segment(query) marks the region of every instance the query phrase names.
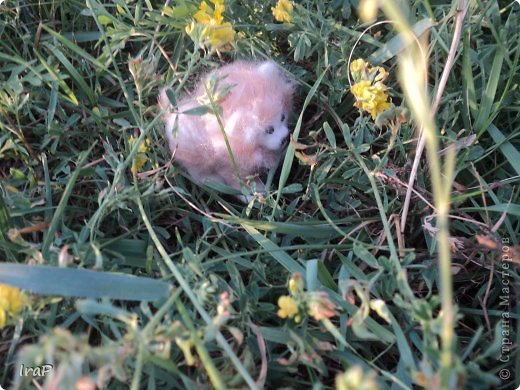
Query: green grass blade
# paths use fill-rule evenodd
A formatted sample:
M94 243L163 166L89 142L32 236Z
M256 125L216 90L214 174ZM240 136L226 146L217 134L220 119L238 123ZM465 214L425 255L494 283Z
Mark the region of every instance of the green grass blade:
M314 290L319 290L321 285L325 286L331 290L336 292L338 291L338 287L333 278L326 267L323 262L317 259L312 259L305 262L306 271L307 289L311 291Z
M488 81L479 106L478 113L474 126L475 132L480 135L486 129L488 125L497 114L492 112L498 85L502 72L502 66L504 59L504 52L501 46L497 46Z
M70 101L72 103L77 106L79 103L74 93L63 80L55 71L45 60L36 50L35 54L38 58L40 62L64 92Z
M176 302L178 310L181 315L183 321L189 329L192 338L196 349L202 364L206 370L214 389L226 389L225 383L221 376L219 371L216 367L208 351L203 342L197 333L197 329L195 328L191 319L185 307L179 298Z
M31 266L22 264L0 263L0 283L11 285L31 292L43 295L55 295L69 297L82 297L95 299L104 298L123 300L142 300L151 301L167 297L170 287L168 283L150 278L138 277L125 274L102 272L84 269L76 269L45 266Z
M520 152L508 141L504 135L495 125L491 124L488 128L488 132L496 143L500 145L499 148L500 150L514 169L517 175L520 175Z
M229 217L225 215L221 215L222 219L227 222L235 224L247 225L263 231L291 235L297 237L302 237L325 238L332 239L345 234L343 233L340 235L335 229L321 221L314 221L308 224L301 223L299 224L287 222L273 222L249 220L243 218Z
M467 212L475 211L486 210L494 212L505 213L515 216L520 217L520 204L507 204L503 203L501 204L497 204L486 207L465 207L460 209Z
M8 236L7 236L9 229L13 226L9 211L5 202L4 197L0 195L0 250L2 247L6 254L7 258L11 261L16 261L15 251L10 247L15 245L11 244L8 240Z
M283 163L278 186L278 192L276 200L276 204L278 206L281 195L283 189L287 181L292 165L294 158L295 150L294 146L291 142L287 149ZM319 77L309 91L307 95L300 113L297 123L294 130L292 134L292 138L297 142L299 135L303 121L303 115L306 109L315 95L325 75L328 71L328 68L326 68ZM273 209L273 215L275 214L276 208L275 206Z
M478 105L476 96L474 79L472 69L471 52L470 37L469 32L464 33L463 48L463 52L462 73L462 77L464 92L465 107L469 107L470 112L475 118L477 115Z
M46 46L51 52L63 65L71 77L88 99L93 106L96 102L95 97L91 89L87 84L85 80L71 63L59 49L59 48L49 44L46 44Z
M52 123L54 119L55 115L58 98L58 90L57 83L53 81L51 88L49 102L49 106L47 116L47 125L48 131L50 131L52 127Z
M99 69L104 69L105 72L112 73L106 69L106 66L90 54L66 38L62 35L54 31L43 23L42 28L50 34L54 38L60 42L80 57L90 62ZM97 31L96 34L100 34Z
M95 142L88 150L81 153L79 157L76 169L71 176L52 219L51 223L48 230L45 235L42 246L42 253L44 258L48 259L50 245L54 238L54 235L58 229L58 225L60 224L61 218L65 211L67 204L69 198L83 166L88 156L96 144Z
M271 256L275 258L280 264L290 272L293 273L297 272L303 275L305 274L305 270L303 266L302 266L284 251L280 250L278 246L270 240L264 236L257 230L251 226L244 223L242 226L258 244L268 251L270 252Z
M372 64L380 64L385 62L401 52L406 47L406 43L401 33L395 37L394 37L380 48L373 53L368 57L368 61ZM416 23L412 26L412 30L417 37L419 37L432 27L432 20L429 18L425 18Z

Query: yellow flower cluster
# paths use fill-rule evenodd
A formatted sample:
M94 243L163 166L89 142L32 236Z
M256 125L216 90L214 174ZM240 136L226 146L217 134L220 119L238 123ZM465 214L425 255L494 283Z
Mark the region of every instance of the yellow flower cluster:
M296 302L293 297L287 296L280 296L278 300L278 305L280 309L279 309L277 314L281 318L293 318L298 312L298 306Z
M294 273L289 282L289 286L290 296L280 296L278 300L279 309L277 314L281 318L286 318L293 319L297 323L301 322L302 316L306 314L318 321L336 316L338 313L335 309L335 305L329 298L328 294L324 292L308 292L304 291L304 285L302 276L298 273Z
M139 148L138 146L138 151L134 159L131 169L132 173L136 173L140 172L145 164L148 160L147 153L151 142L148 138L139 144ZM137 137L131 135L129 139L129 145L131 149L137 140Z
M293 5L291 1L287 0L278 0L277 5L271 8L274 17L276 21L281 22L290 23L292 20Z
M374 120L378 114L390 108L390 104L388 98L387 87L383 84L388 76L388 72L382 67L372 67L362 59L357 59L350 64L350 71L355 83L351 86L351 91L357 101L353 105L363 111L369 112Z
M202 35L203 40L214 49L225 51L230 49L231 45L234 41L235 37L235 32L230 22L223 22L223 13L225 10L224 0L210 0L213 5L212 7L205 1L200 2L199 10L195 13L194 18L199 25L203 26ZM191 26L187 26L186 30L189 35L191 35L195 28L195 24L193 22Z
M23 308L29 304L29 300L24 293L20 291L20 289L6 285L0 284L0 329L5 326L9 317L15 317Z

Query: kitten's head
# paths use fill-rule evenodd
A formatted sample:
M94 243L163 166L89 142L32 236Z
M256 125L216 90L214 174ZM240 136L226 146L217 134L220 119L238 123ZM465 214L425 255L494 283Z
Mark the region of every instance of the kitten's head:
M243 141L271 151L283 150L288 144L290 131L288 125L289 117L291 113L294 88L294 83L286 77L274 62L267 61L259 63L246 63L239 62L222 69L222 74L226 83L232 86L229 94L222 102L224 124L227 134L233 136L240 136Z

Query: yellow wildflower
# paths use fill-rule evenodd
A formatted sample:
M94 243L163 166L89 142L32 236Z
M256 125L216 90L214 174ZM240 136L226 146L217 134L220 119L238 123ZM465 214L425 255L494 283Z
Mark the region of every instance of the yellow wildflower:
M202 1L199 7L199 8L198 12L194 14L194 18L198 22L202 24L210 24L212 19L211 15L208 12L208 4L204 1Z
M353 105L363 111L369 112L374 120L378 114L384 111L390 107L390 103L388 101L388 95L386 91L386 87L380 82L376 82L373 86L369 80L362 80L352 86L351 91L357 101Z
M227 22L219 26L212 29L209 34L209 39L213 47L218 48L222 48L226 47L229 43L234 41L235 33L234 29L232 27L231 23Z
M222 24L223 20L223 18L222 14L225 10L225 5L224 7L223 1L216 1L218 2L214 2L215 6L214 12L213 15L214 24L218 26L218 25Z
M276 21L281 22L290 23L292 20L293 5L291 1L287 0L278 0L276 7L272 7L272 12L274 17Z
M15 317L23 308L29 304L29 300L26 296L20 289L6 285L0 284L0 328L4 327L9 317Z
M150 139L147 139L140 143L137 154L135 156L131 169L132 173L137 173L141 171L141 170L148 160L147 152L150 144ZM136 141L138 137L130 136L129 141L130 148L132 148Z
M363 71L366 70L367 66L366 62L362 59L357 59L353 61L352 61L350 65L350 71L355 81L359 80Z
M353 105L363 111L369 112L374 120L378 114L391 107L388 99L387 88L383 83L388 76L388 72L382 67L370 67L368 63L362 59L356 59L350 63L350 71L355 83L351 86L351 91L357 101Z
M277 313L280 318L290 318L294 317L297 313L298 311L298 307L295 300L292 298L288 296L280 296L278 300L278 305L280 308Z
M223 23L223 13L225 10L224 0L209 0L214 4L212 8L205 0L200 3L199 10L194 14L194 18L198 23L198 24L204 27L201 38L215 49L225 50L229 49L231 43L234 42L235 36L235 32L230 22ZM194 23L190 26L186 26L187 33L191 35L194 30Z

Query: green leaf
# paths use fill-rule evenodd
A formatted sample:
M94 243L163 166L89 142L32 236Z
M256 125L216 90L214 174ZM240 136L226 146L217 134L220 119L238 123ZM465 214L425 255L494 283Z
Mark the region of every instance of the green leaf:
M60 34L54 31L45 25L42 25L42 28L49 33L52 37L56 39L78 55L79 57L84 59L90 62L94 65L99 69L103 69L104 71L109 73L110 75L115 76L112 72L105 68L107 67L90 54Z
M322 261L316 259L312 259L305 262L306 270L306 278L307 290L312 291L319 290L322 285L334 291L339 290L334 280L325 266Z
M464 106L469 108L473 116L476 116L478 105L476 96L474 79L472 69L472 63L470 55L471 51L470 33L467 30L464 35L463 46L462 78L464 91L467 91L464 95L464 99L466 104Z
M79 103L74 93L63 80L62 76L57 74L55 71L45 60L37 51L33 51L38 58L40 62L48 72L51 76L58 84L72 103L78 107Z
M495 142L495 143L500 144L499 148L508 161L515 170L517 175L520 175L520 152L510 143L499 129L495 125L491 124L488 128L489 133Z
M61 268L46 266L31 266L23 264L0 263L0 283L17 287L35 293L43 295L55 295L69 297L83 297L95 299L106 298L125 300L142 300L151 301L167 297L170 289L170 284L163 281L148 278L116 273L100 272L84 269Z
M334 133L331 127L328 122L324 122L323 127L325 133L328 140L330 144L333 148L336 148L336 138Z
M282 192L283 194L287 194L298 193L302 191L303 187L300 183L293 183L283 188Z
M209 113L213 113L213 111L211 107L209 106L200 106L193 108L182 112L182 114L189 115L197 116L201 116Z
M77 180L81 171L81 168L86 160L91 151L95 147L96 142L87 150L81 153L79 159L76 170L74 171L69 180L66 187L50 225L48 230L44 238L42 246L42 253L45 259L48 254L48 250L60 223L61 223L61 216L64 214L68 199Z
M276 204L278 204L280 199L282 190L286 184L292 165L294 159L295 151L295 146L291 143L288 147L282 166L278 187L278 194L276 200ZM299 136L303 121L303 116L306 109L309 104L314 97L326 73L328 72L329 68L326 68L319 77L309 91L306 97L292 136L295 141L297 141ZM276 207L273 208L273 214L276 210Z
M323 284L323 285L332 290L336 292L338 291L338 287L334 280L332 276L329 272L324 263L320 261L319 263L318 261L318 272L319 278Z
M112 317L128 323L132 321L135 314L115 306L108 302L99 302L87 299L76 302L76 307L79 313L93 316L96 315L102 315Z
M395 318L391 313L387 313L390 319L391 326L393 330L393 334L395 335L396 339L397 346L399 350L399 353L403 362L407 367L407 368L412 370L416 370L416 364L409 344L410 342L406 337L404 332L401 328L398 322Z
M313 291L317 290L319 286L318 277L318 268L317 263L318 265L319 260L315 259L311 259L313 260L308 260L305 265L306 267L306 289L309 291Z
M61 32L62 36L70 41L74 40L73 41L78 43L91 42L96 42L100 39L102 35L101 32L97 31L87 31L83 32L75 31L73 32Z
M47 114L47 127L49 131L51 128L52 123L54 119L57 104L58 96L58 89L57 84L58 83L54 82L52 84L52 88L50 92L49 106Z
M282 328L259 327L259 329L261 333L265 340L282 344L286 344L288 339L289 341L290 339L290 335L288 331L286 329Z
M177 107L177 103L174 92L169 88L168 87L165 91L166 94L168 99L173 107L175 108Z
M497 47L485 91L481 99L476 120L473 126L477 134L481 134L489 125L496 115L496 113L492 113L496 93L499 81L502 74L502 66L504 58L504 51L501 45L497 45Z
M95 106L96 100L93 92L85 80L80 74L75 67L58 48L47 43L45 45L58 60L62 63L71 77L88 99L91 104Z
M312 223L307 224L303 223L277 222L259 221L243 219L244 218L231 217L224 215L218 215L224 220L231 223L242 224L246 224L260 230L269 231L275 233L292 235L296 237L327 238L331 239L340 235L337 232L327 224L321 221L315 221ZM205 182L206 185L209 182Z
M12 222L7 205L5 203L3 196L0 195L0 255L3 250L7 258L11 261L16 261L16 253L15 244L9 242L7 235L9 229L13 226ZM10 248L13 247L13 249Z
M4 201L4 200L3 196L0 196L0 237L1 239L3 233L7 233L8 229L12 227L12 223L7 206Z
M377 260L364 246L357 244L355 244L353 249L356 256L373 268L377 269L381 268L380 267Z
M368 61L372 64L380 64L385 62L396 55L400 53L406 46L405 40L401 34L399 34L373 53L368 57ZM425 32L432 27L432 20L429 18L425 18L413 25L412 30L417 37L419 37Z
M107 25L112 23L112 19L109 17L105 15L99 15L99 17L98 18L100 23L104 25Z
M501 213L505 212L508 214L520 217L520 204L513 204L501 203L503 204L498 204L487 207L471 207L461 208L461 211L476 211L485 210L497 212L501 212Z
M293 273L297 272L303 275L305 274L305 269L300 264L274 243L266 237L262 235L259 231L252 227L244 223L242 226L251 236L254 239L265 249L270 252L271 256L277 260L280 264L290 272Z
M376 335L369 331L366 325L361 316L357 315L356 314L353 318L352 325L351 323L352 330L356 336L363 340L378 340L378 337Z

